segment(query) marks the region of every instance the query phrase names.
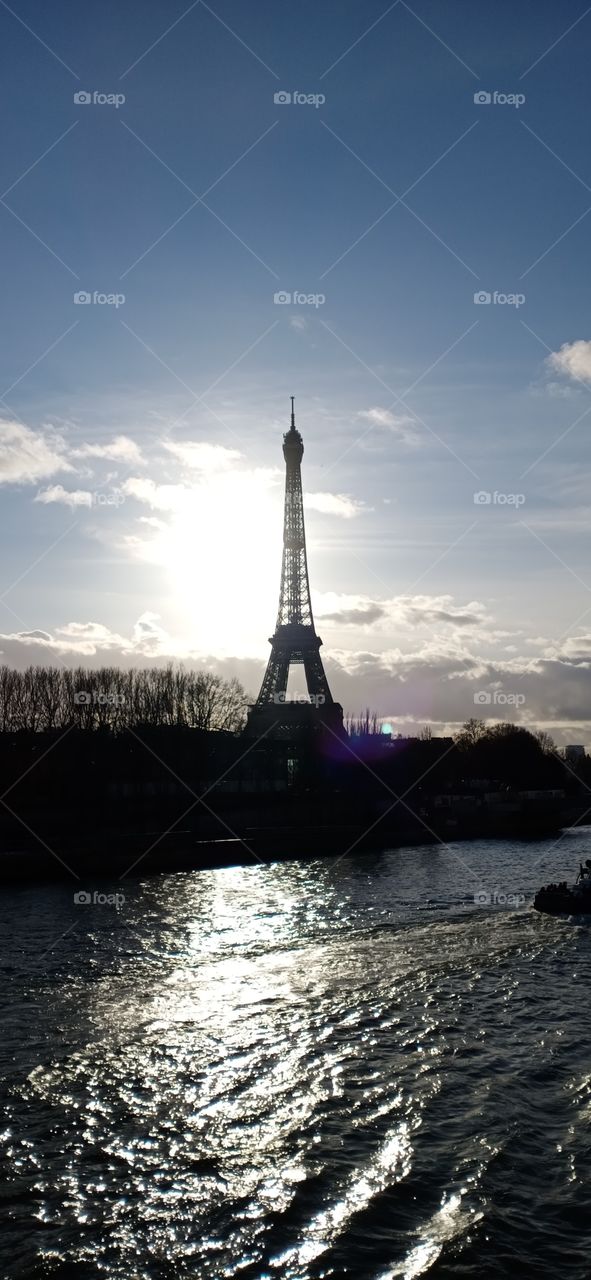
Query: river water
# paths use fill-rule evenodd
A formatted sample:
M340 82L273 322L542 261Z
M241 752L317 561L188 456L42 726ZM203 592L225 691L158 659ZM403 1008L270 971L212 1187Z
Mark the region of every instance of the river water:
M383 854L98 882L17 888L2 892L1 1074L2 1128L0 1276L30 1280L170 1280L177 1277L248 1280L388 1280L395 1277L557 1277L587 1280L591 1272L591 926L541 917L529 904L540 882L571 877L581 857L591 856L591 828L540 843L477 842L391 851ZM91 904L73 901L80 889L100 896Z

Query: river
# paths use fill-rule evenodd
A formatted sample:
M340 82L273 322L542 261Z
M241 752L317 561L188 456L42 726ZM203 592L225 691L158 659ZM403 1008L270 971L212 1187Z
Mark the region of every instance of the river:
M534 889L549 879L572 878L581 857L591 856L591 828L539 843L470 842L358 856L154 876L80 884L73 882L6 889L0 898L2 1134L0 1274L8 1280L177 1280L282 1280L504 1277L589 1279L591 1247L591 927L541 916L530 908Z

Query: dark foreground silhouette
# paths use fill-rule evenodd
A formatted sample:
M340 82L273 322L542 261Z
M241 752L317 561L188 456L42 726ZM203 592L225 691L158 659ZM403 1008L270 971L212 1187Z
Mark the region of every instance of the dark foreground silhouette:
M456 738L391 739L381 734L361 733L342 738L322 729L294 741L250 737L241 731L138 722L119 728L72 720L49 731L0 732L0 877L6 880L57 877L76 871L125 874L133 865L147 871L334 855L398 845L488 837L541 838L582 817L588 792L589 759L569 765L546 740L512 725L485 726L472 720Z

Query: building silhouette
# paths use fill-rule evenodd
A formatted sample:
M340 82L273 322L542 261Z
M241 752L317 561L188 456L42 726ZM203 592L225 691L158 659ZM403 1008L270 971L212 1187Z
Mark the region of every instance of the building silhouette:
M291 397L291 424L283 439L283 451L286 467L282 564L278 611L275 632L269 639L271 652L257 701L250 710L245 731L251 736L265 734L286 737L309 730L327 729L343 736L343 708L333 699L319 652L322 642L315 629L309 587L301 475L301 463L304 451L302 437L295 425L294 397ZM291 664L303 665L309 700L288 700L286 696Z

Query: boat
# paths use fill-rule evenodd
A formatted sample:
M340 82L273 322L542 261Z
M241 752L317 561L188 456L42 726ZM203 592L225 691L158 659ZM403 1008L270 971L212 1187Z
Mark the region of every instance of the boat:
M559 915L572 916L591 915L591 859L587 859L584 866L580 864L580 869L574 884L570 885L565 881L557 883L551 883L539 889L534 898L533 906L538 911L555 916Z

